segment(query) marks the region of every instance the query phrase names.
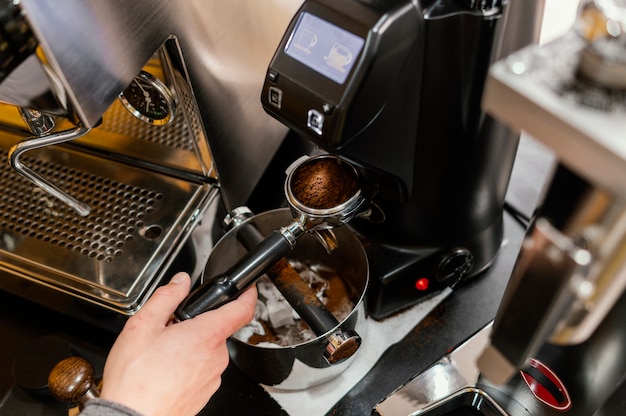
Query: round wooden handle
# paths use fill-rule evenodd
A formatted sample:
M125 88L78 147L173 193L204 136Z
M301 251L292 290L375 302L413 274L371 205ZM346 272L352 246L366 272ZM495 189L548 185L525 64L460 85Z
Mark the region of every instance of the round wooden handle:
M64 402L72 402L77 403L81 406L90 399L98 396L99 392L94 377L94 368L88 361L80 357L73 356L60 361L50 372L48 380L48 387L52 395L58 400Z

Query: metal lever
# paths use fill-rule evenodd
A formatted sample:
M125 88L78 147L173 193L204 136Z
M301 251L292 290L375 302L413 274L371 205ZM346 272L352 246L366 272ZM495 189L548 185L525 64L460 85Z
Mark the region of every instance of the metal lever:
M53 126L52 120L46 115L35 110L25 109L20 109L23 118L33 133L39 135L23 140L11 148L8 156L11 167L17 172L35 184L42 189L63 202L75 210L80 216L86 216L90 213L91 209L89 205L76 199L22 163L20 158L24 153L28 151L77 139L88 133L90 129L82 127L78 127L68 130L50 134L49 133Z

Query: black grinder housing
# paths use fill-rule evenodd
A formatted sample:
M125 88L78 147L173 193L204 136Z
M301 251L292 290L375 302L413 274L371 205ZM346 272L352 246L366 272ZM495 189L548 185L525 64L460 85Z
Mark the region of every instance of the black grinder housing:
M368 312L378 320L480 272L491 264L503 239L503 206L519 138L481 111L481 97L489 65L498 58L507 1L440 0L310 0L305 2L295 16L269 66L261 97L265 111L321 148L350 162L360 171L376 212L371 218L354 220L349 224L363 240L370 261L371 285L368 295Z

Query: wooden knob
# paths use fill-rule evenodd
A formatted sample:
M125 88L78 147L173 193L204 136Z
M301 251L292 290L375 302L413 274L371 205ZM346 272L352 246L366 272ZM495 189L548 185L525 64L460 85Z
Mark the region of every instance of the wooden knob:
M60 401L77 403L81 409L88 400L95 398L99 396L99 391L94 378L94 369L90 362L80 357L73 356L60 361L51 371L48 378L48 388L53 397Z

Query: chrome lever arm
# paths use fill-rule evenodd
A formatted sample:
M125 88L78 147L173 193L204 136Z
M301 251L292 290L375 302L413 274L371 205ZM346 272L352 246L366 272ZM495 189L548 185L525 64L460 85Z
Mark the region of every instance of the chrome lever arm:
M41 136L35 136L21 141L10 149L8 157L11 167L17 172L35 184L42 189L63 202L75 210L80 216L87 216L91 209L89 205L76 199L22 163L20 157L26 152L47 146L59 144L79 138L88 133L90 129L82 127L77 127L72 129L50 134L46 134Z

